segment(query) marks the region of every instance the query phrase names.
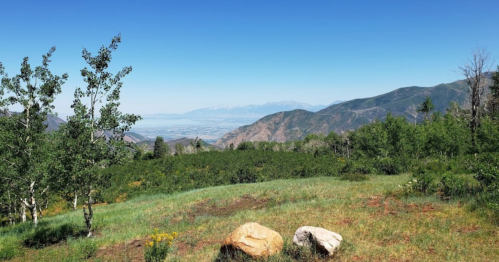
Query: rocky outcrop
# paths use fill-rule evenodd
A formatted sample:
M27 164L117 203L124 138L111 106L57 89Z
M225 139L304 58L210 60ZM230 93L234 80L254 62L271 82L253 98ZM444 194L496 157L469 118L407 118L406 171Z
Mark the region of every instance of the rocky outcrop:
M303 226L298 229L295 233L293 239L293 244L300 246L315 248L317 252L329 256L333 256L337 250L340 246L342 239L341 235L323 228L307 226Z
M280 234L275 231L265 227L257 223L251 222L252 223L247 223L239 227L235 230L224 240L220 252L228 254L233 254L237 251L241 251L254 258L267 257L274 254L280 253L283 247L283 240Z

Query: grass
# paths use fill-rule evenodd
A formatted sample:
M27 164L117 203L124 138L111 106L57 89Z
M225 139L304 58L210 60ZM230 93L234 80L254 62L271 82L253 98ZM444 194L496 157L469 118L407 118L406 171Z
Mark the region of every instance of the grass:
M179 237L175 241L166 261L224 261L219 251L222 240L233 230L245 222L257 222L280 233L285 241L285 247L281 255L273 257L267 261L314 261L327 261L292 246L292 237L296 229L305 225L318 226L341 234L344 240L340 252L334 257L335 261L499 261L499 248L498 228L478 213L469 211L458 201L443 202L435 197L396 198L391 194L411 178L408 174L395 176L368 176L369 180L352 182L330 177L282 180L252 184L243 184L202 189L171 195L158 195L137 197L126 202L95 207L95 238L89 239L80 237L79 232L84 227L81 211L44 218L39 227L51 232L42 234L27 225L18 225L14 227L0 228L0 260L15 257L10 261L77 261L87 259L94 261L141 261L143 257L143 240L156 228L163 232L179 232ZM42 240L40 245L25 245L26 240L33 240L35 235ZM243 256L238 261L248 261Z

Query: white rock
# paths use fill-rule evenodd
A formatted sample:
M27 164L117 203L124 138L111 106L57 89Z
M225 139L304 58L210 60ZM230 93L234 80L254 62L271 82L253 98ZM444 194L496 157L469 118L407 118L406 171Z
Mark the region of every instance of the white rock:
M315 247L317 251L321 253L332 257L340 246L342 239L341 235L337 233L327 230L323 228L308 226L303 226L298 229L295 233L293 238L293 242L295 245L307 247Z

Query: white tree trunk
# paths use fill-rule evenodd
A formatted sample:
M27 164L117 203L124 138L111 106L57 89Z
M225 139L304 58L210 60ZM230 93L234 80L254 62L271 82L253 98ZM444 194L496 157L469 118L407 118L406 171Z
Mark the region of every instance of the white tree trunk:
M92 225L93 211L92 207L93 201L91 196L92 190L92 186L90 186L89 189L88 195L88 200L87 204L88 208L88 214L86 211L85 205L83 205L83 209L84 217L88 232L87 237L92 237Z
M75 189L74 194L73 209L75 212L77 209L77 203L78 195Z
M12 202L9 201L8 206L8 211L9 225L13 225L15 224L13 220L12 209Z
M13 225L14 223L13 219L12 210L13 203L10 196L10 190L7 191L8 199L8 211L9 225Z
M26 205L23 203L27 200L25 198L24 201L21 201L20 216L21 222L24 223L26 222Z
M30 197L30 199L31 204L28 206L27 206L30 211L30 213L32 217L32 221L35 227L36 227L38 222L37 207L36 202L34 197Z
M35 227L36 227L38 222L38 218L37 211L38 211L35 198L34 195L34 188L35 182L32 182L29 189L30 195L30 203L27 202L26 199L21 199L22 203L23 201L24 206L28 208L32 217L32 221Z

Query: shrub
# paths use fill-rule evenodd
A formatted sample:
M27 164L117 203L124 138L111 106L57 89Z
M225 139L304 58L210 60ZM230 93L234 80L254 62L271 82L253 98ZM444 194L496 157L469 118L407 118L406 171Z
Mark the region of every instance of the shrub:
M412 189L415 191L428 195L435 193L438 187L439 186L435 183L438 179L436 175L435 174L430 172L423 168L419 168L419 170L414 173L414 178L411 184Z
M475 179L481 182L484 187L487 187L494 184L497 184L499 176L499 171L497 166L493 164L484 163L478 165L478 170L475 176Z
M80 226L73 223L64 223L64 224L57 226L50 225L46 224L42 224L37 227L32 235L30 235L24 242L25 246L40 248L49 245L55 244L65 240L69 237L75 237L79 236L83 234Z
M443 197L463 197L475 194L479 190L478 186L474 185L471 180L464 177L453 174L453 173L448 172L444 173L440 181L440 186L438 190L442 198Z
M239 150L255 150L255 144L254 146L253 142L249 141L246 141L242 142L238 145L236 149Z
M243 166L245 167L240 167L236 172L230 179L231 184L244 183L253 183L258 182L258 175L255 170L250 168L251 167Z
M168 255L169 249L172 244L173 239L177 238L177 233L173 232L172 234L164 233L159 233L157 227L154 231L154 234L150 235L148 239L146 239L144 254L145 260L147 262L159 262L164 261L167 255Z
M497 163L497 159L490 156L487 157L487 162L483 162L477 165L478 170L474 177L477 180L481 183L482 187L482 192L478 195L477 199L477 203L482 205L493 211L495 218L497 223L499 220L499 171Z
M383 173L387 175L393 175L401 173L402 169L402 168L399 162L389 157L384 157L386 158L381 158L376 161L376 167Z
M369 174L374 173L374 168L372 164L372 162L366 160L362 161L363 160L356 160L350 159L348 160L347 160L341 171L344 174L348 173L357 174Z
M349 173L340 176L340 180L344 180L353 182L369 180L369 178L367 175L359 173Z

